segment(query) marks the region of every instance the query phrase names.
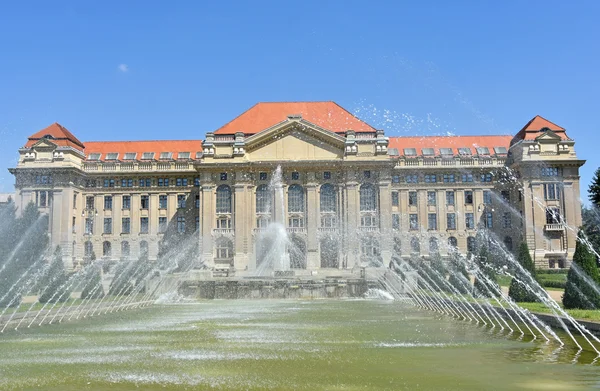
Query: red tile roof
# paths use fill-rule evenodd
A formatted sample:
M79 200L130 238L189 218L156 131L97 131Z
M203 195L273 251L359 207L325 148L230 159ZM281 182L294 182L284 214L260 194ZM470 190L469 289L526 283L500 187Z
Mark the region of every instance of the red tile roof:
M190 158L195 160L197 152L202 152L202 140L153 140L151 141L94 141L85 143L85 151L86 157L93 153L101 153L100 161L104 161L108 153L118 153L118 160L123 160L125 153L129 153L133 152L137 153L136 160L141 160L143 152L155 152L154 160L158 160L161 152L172 152L172 159L178 159L178 152L190 152Z
M29 148L43 138L48 138L53 143L60 146L67 146L72 147L80 151L82 151L84 147L83 143L76 138L73 134L61 125L56 122L41 130L29 137L25 147Z
M286 120L289 115L294 115L301 114L303 119L335 133L342 133L348 130L353 130L357 132L375 132L374 128L356 117L348 111L332 101L325 101L321 102L262 102L255 105L222 127L215 131L215 134L234 134L241 131L247 135L254 134L271 127Z
M511 142L511 145L521 140L533 140L539 136L541 132L541 130L547 128L551 130L564 140L568 140L569 138L566 134L565 129L557 125L538 115L532 119L516 134Z
M485 135L483 136L435 136L413 137L390 137L388 148L396 148L400 156L404 156L404 148L415 148L418 157L423 155L422 148L434 148L436 156L440 155L440 148L451 148L454 155L458 155L458 148L470 148L472 154L476 155L477 153L475 148L480 147L487 147L492 155L494 154L494 147L504 147L508 150L512 136L508 135L492 136Z

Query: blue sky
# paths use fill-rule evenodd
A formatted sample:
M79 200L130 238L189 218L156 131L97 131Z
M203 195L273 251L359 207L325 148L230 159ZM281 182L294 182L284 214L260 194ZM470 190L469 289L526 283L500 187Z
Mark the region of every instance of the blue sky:
M587 198L587 187L600 161L596 148L600 140L595 120L599 109L600 73L600 28L596 20L600 12L600 1L438 1L404 2L398 1L206 2L186 1L0 2L0 191L11 191L14 181L6 168L16 165L17 149L25 143L27 136L57 120L82 140L200 139L259 101L308 100L334 100L389 135L480 134L513 134L537 113L566 128L569 136L575 139L579 157L588 160L582 171L582 197Z

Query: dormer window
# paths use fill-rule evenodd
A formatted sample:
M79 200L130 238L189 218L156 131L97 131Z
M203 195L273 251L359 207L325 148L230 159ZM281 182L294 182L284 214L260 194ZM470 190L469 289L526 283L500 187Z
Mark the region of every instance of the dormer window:
M434 156L435 154L434 148L423 148L422 151L423 156Z
M507 154L507 148L505 147L494 147L494 150L497 155L502 155Z
M118 159L118 153L107 153L105 159L105 160L109 161L107 160L113 161Z
M183 160L189 160L190 158L190 152L179 152L178 155L178 159Z
M203 152L199 151L197 152L196 153L195 158L197 159L201 159L203 155Z
M478 155L488 155L490 154L489 149L488 147L477 147L476 150Z
M137 155L137 153L135 152L126 152L124 156L124 160L135 160Z
M153 152L144 152L142 155L142 160L153 160L154 158L155 153Z
M41 138L46 139L54 139L56 138L49 134L47 134L45 135Z
M453 152L452 148L440 148L440 154L445 157L453 156L454 153Z
M99 161L101 156L101 154L99 153L92 153L88 155L88 160L91 161Z
M159 159L162 160L170 160L172 157L172 152L161 152L160 155Z
M415 148L404 148L404 155L407 156L417 156L417 153Z
M542 127L544 128L540 129L540 132L543 133L550 131L551 129L547 127Z
M458 151L459 155L464 156L471 156L472 154L472 153L471 149L466 147L461 147L463 148L458 148Z

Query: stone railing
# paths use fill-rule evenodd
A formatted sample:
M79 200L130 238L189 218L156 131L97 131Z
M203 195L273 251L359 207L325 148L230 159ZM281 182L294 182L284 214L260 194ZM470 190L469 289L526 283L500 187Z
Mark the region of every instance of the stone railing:
M288 233L296 233L305 234L306 232L306 228L296 227L288 227L287 230Z
M319 233L337 233L338 229L337 227L319 227L318 230Z
M546 224L544 228L547 231L563 231L564 229L564 225L560 223L556 223L558 224Z
M175 170L180 171L184 170L189 171L194 170L193 163L192 161L182 161L178 162L141 162L135 163L131 162L123 163L83 163L83 170L87 172L124 172L147 171L151 171L155 170L162 171L171 171Z
M230 228L216 228L212 230L212 234L215 236L224 235L234 235L234 229Z

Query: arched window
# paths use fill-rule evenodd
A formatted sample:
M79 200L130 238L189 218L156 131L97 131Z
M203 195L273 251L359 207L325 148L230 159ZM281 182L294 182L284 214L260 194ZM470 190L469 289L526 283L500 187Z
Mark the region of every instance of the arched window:
M420 252L420 243L418 238L416 237L412 237L411 240L411 252L414 254L419 254Z
M148 256L149 249L148 242L146 241L141 241L140 244L140 257L144 257Z
M360 211L376 211L377 207L377 195L375 187L371 183L367 183L360 186Z
M261 184L263 185L258 186L256 190L256 213L271 213L271 192L266 184Z
M112 249L111 242L107 241L104 241L103 244L103 256L106 257L110 257L112 254Z
M456 237L451 236L448 238L448 242L449 250L452 251L457 251L458 247L458 243Z
M336 201L336 194L335 187L331 184L323 184L320 189L320 212L336 212L337 208Z
M431 237L429 240L429 252L430 254L434 254L439 252L439 248L438 239L434 237Z
M215 244L216 252L216 256L215 261L222 263L230 263L233 259L233 243L230 238L224 237L219 237L216 241L216 246Z
M87 257L91 257L93 253L93 245L91 241L86 241L84 244L84 256Z
M232 203L231 188L227 185L221 185L217 187L216 194L216 213L232 213Z
M506 246L507 250L512 251L513 249L513 242L511 237L510 236L506 236L504 239L504 245Z
M475 239L473 236L469 236L468 238L467 236L467 251L472 253L475 252Z
M288 213L304 213L305 209L304 195L304 191L303 187L297 184L289 186L288 193Z
M128 241L123 241L121 244L121 256L124 257L129 257L130 255L130 245Z

